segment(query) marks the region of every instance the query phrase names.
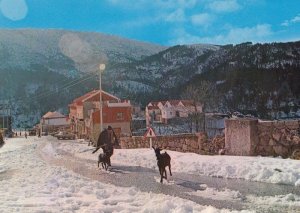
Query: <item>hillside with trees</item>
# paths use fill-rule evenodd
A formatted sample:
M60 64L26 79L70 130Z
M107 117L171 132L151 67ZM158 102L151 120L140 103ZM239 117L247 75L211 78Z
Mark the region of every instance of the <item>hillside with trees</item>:
M277 118L300 116L300 42L253 44L248 42L236 45L227 45L223 46L202 44L173 46L169 48L96 33L85 33L68 31L44 30L0 30L0 57L1 61L0 70L0 92L1 98L10 101L14 117L20 121L19 126L30 125L36 122L41 115L50 110L58 110L67 114L67 107L71 100L93 89L98 89L98 70L99 63L106 63L106 68L103 77L103 88L123 99L128 99L136 103L146 104L151 100L174 99L182 98L187 88L192 86L199 89L200 82L209 82L214 87L214 104L206 106L206 111L232 112L239 111L245 114L250 114L263 118Z

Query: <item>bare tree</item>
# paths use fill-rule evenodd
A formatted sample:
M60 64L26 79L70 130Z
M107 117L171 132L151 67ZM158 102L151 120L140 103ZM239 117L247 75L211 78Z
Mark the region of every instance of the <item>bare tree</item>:
M205 112L207 108L213 108L215 105L217 97L217 93L215 85L208 81L201 81L197 84L188 86L182 94L182 98L192 100L194 108L194 112L192 112L193 116L195 120L196 131L199 131L199 122L201 122L202 120L204 130L205 132ZM202 106L202 112L199 112L197 108L197 104L198 105L201 104Z

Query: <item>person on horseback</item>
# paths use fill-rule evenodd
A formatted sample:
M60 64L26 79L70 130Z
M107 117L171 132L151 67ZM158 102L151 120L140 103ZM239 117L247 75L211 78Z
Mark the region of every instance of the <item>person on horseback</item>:
M108 165L111 166L110 158L113 154L114 148L114 146L119 146L118 138L117 137L112 127L110 126L108 126L108 128L103 130L100 134L97 141L96 148L92 153L94 154L96 152L101 148L103 149L103 153L104 153L108 156L109 160Z

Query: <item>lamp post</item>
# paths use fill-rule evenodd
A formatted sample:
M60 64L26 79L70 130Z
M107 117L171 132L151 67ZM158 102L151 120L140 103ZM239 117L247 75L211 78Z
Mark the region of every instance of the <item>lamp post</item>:
M102 90L101 79L101 75L102 73L105 69L105 64L100 64L99 67L99 85L100 95L99 93L100 99L100 107L99 105L100 109L100 133L102 132L103 126L102 110Z

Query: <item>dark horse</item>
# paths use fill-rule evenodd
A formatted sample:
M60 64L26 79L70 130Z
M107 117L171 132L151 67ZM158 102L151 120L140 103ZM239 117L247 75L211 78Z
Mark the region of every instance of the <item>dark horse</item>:
M168 166L169 168L170 176L172 176L171 169L171 158L167 152L166 152L162 154L160 153L161 149L160 148L156 148L152 147L154 149L157 159L157 163L161 177L161 178L160 182L162 183L163 182L163 178L167 179L167 175L166 168L164 167ZM162 175L165 173L165 176Z
M1 131L0 134L0 148L5 144Z

